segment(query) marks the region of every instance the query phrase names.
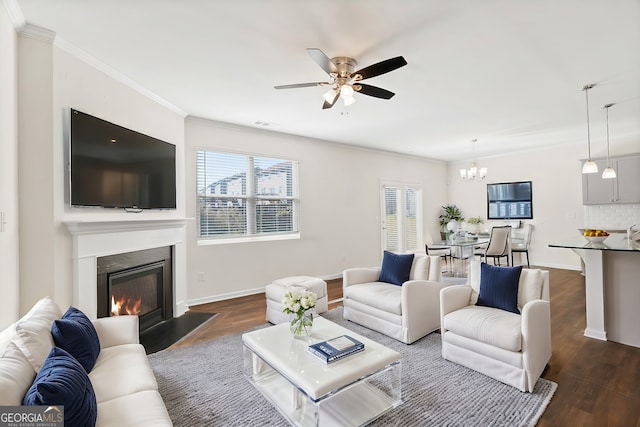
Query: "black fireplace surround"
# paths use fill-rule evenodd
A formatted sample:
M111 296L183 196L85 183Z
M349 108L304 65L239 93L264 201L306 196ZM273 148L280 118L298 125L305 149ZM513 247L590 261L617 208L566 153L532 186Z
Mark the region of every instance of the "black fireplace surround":
M139 315L140 333L173 317L172 246L162 247L101 257L97 258L97 317L106 317L122 314L135 314Z

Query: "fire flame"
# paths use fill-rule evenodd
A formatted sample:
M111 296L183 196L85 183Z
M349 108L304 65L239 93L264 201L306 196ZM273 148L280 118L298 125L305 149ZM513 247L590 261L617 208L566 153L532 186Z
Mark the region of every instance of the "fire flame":
M126 315L139 315L142 302L142 298L122 297L116 302L112 294L111 309L111 316Z

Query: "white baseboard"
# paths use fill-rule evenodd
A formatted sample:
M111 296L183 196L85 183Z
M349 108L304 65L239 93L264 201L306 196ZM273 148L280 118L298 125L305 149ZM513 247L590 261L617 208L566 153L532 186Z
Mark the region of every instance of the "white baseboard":
M221 301L246 296L253 295L265 292L265 286L249 289L236 292L232 292L188 300L187 305L189 306L205 304L213 302Z

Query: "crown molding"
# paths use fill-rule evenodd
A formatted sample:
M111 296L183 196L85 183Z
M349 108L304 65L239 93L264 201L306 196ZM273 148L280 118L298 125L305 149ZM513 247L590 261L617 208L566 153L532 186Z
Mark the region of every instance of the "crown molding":
M19 33L26 25L26 21L22 12L16 0L2 0L6 10L9 18L15 30Z
M55 39L54 45L82 61L104 73L115 80L127 86L150 99L184 118L188 115L186 112L133 80L105 63L95 58L95 57L58 36Z
M20 35L26 37L46 42L53 43L56 38L56 33L48 29L31 24L26 23L19 32Z

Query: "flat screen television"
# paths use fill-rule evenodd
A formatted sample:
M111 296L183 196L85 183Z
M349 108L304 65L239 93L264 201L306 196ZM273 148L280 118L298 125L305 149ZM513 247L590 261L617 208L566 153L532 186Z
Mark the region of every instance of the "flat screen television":
M70 206L141 209L176 209L176 150L174 145L117 125L71 108L69 112L70 166Z
M497 183L487 184L487 217L489 220L510 219L533 219L532 198L532 181Z

